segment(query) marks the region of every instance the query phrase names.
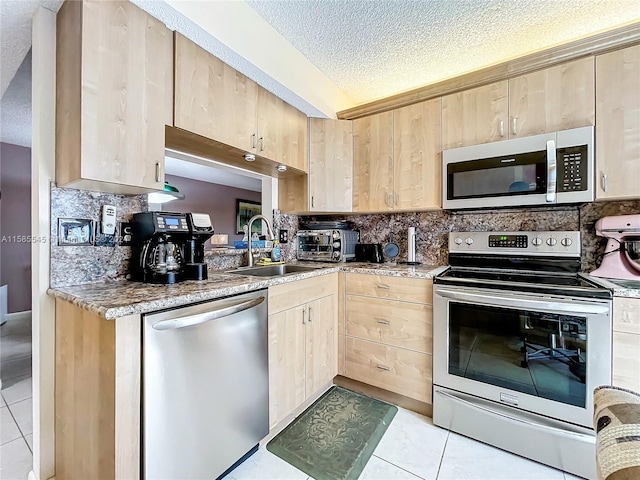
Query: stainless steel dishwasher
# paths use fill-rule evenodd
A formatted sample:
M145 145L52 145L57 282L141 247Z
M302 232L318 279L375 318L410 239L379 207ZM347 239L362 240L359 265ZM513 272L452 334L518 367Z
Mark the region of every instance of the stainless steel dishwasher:
M176 309L145 315L143 323L143 459L144 479L214 479L218 477L254 448L268 433L267 289Z

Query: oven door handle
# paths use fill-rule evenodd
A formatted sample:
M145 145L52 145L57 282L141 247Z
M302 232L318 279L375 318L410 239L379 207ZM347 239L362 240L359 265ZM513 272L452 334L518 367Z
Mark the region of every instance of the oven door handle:
M444 298L457 300L490 306L499 306L512 307L518 309L541 310L579 314L607 314L610 312L609 305L597 304L589 304L570 302L546 301L531 300L519 297L517 299L485 292L481 293L461 292L444 288L440 288L434 293Z

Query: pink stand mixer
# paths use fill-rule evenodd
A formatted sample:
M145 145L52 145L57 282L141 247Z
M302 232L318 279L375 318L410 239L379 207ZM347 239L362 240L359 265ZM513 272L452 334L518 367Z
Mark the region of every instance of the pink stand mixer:
M593 276L620 279L640 280L640 214L632 215L610 216L599 219L595 225L597 235L608 238L606 249L600 267L589 274Z

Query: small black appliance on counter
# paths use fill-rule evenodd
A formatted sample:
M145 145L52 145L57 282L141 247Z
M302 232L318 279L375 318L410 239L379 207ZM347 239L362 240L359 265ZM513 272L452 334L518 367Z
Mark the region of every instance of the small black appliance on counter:
M204 259L204 244L214 233L214 229L208 214L196 213L187 213L187 223L189 227L189 238L185 246L185 275L187 279L196 280L205 280L208 278L207 269L207 264Z
M165 212L144 212L134 214L131 224L132 242L132 256L130 264L131 280L149 283L171 284L190 279L202 280L207 278L207 271L204 259L204 243L214 232L208 215L200 214Z
M355 244L355 261L361 262L378 263L383 263L383 250L381 244Z

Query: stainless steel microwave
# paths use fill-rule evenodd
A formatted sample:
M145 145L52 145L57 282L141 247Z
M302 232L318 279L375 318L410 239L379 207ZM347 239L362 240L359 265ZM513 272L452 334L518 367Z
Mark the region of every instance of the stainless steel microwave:
M491 143L445 150L443 152L443 209L463 209L528 206L535 205L551 205L590 202L594 200L594 127L590 126L545 134Z

